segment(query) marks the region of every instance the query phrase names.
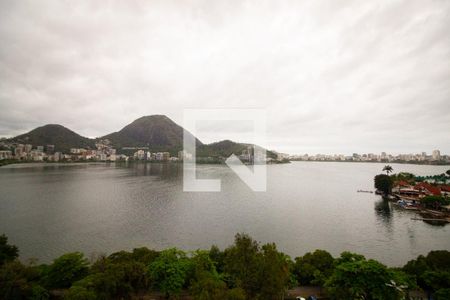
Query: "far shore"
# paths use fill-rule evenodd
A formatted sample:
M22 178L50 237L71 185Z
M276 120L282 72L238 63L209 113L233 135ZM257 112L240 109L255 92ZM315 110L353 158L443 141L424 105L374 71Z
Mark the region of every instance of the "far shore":
M127 161L60 161L29 161L5 160L0 162L0 167L11 165L39 164L59 165L82 164L136 164L182 164L184 161L133 161L135 160ZM384 164L387 162L373 161L350 161L328 160L290 160L288 161L276 161L267 163L266 165L280 164L284 164L294 162L319 163L328 163L332 162L341 163L373 163ZM398 161L388 162L390 163L399 164L441 166L445 166L450 165L450 162L414 162ZM199 165L224 165L226 164L222 161L213 160L215 161L197 161L196 164Z

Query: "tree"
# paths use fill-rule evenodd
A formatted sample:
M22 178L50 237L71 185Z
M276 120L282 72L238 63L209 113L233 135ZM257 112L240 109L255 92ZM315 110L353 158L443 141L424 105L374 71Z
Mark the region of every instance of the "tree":
M450 269L450 251L444 250L435 250L429 252L426 257L426 262L429 267L434 270L449 271Z
M219 300L226 299L227 293L227 289L226 285L223 281L218 278L220 277L207 272L203 272L196 281L193 282L190 289L192 296L197 300L204 300L215 299Z
M384 193L384 195L388 195L391 192L392 188L392 182L391 178L387 175L383 174L378 174L380 175L376 175L374 179L374 185L376 189Z
M150 277L154 282L156 287L166 295L168 299L171 295L178 294L181 290L186 281L189 268L189 261L184 252L175 248L171 248L161 252L154 262L149 265L148 270Z
M436 208L434 209L439 209L441 206L450 204L450 199L447 199L441 196L437 196L433 195L431 196L427 196L423 198L422 197L421 203L427 207Z
M217 246L213 245L210 249L209 251L209 255L212 261L213 261L216 268L217 272L222 273L224 269L224 252L220 250Z
M312 253L307 253L302 257L298 257L295 259L294 272L298 281L302 285L308 285L312 284L317 285L323 285L325 281L331 274L333 270L334 266L334 260L330 253L326 251L322 250L316 250Z
M289 269L289 264L290 258L286 255L277 251L275 243L262 245L259 280L260 291L258 299L272 299L281 298L284 293L289 281L290 276Z
M230 289L227 293L226 299L229 300L245 300L246 298L246 296L245 291L241 288L232 288L234 289Z
M149 249L145 247L140 247L142 248L137 248L133 249L132 254L132 259L136 261L140 262L146 265L150 264L159 256L159 252L154 250Z
M423 279L425 283L425 287L429 288L433 291L437 291L441 289L448 288L450 287L450 272L448 271L444 271L438 270L440 271L426 271L422 276Z
M446 300L450 299L450 288L442 288L444 289L439 289L434 295L434 299L437 300Z
M414 174L407 172L398 172L400 173L390 175L392 182L405 181L411 184L412 184L418 179Z
M94 290L99 295L106 299L115 298L127 298L134 292L141 290L147 290L149 286L149 281L147 273L147 268L144 264L134 260L117 262L106 259L106 261L96 262L91 269L91 274L75 284Z
M403 282L396 282L395 279L399 279L387 267L374 260L367 260L358 258L356 259L347 260L348 256L344 258L341 263L337 265L332 274L325 284L327 291L333 299L391 299L402 299L402 292L397 288L405 283Z
M383 171L386 171L386 174L389 175L389 173L393 172L393 170L392 166L388 165L386 165L385 167L384 165Z
M18 259L7 263L0 267L0 299L39 299L43 300L48 299L48 294L47 290L40 286L38 283L34 282L39 280L39 272L35 266L22 264Z
M430 292L434 292L450 287L450 252L445 250L438 250L436 251L430 251L426 257L421 255L417 257L417 259L409 261L402 269L405 273L413 276L417 281L417 283L421 288Z
M71 286L73 282L80 280L88 274L89 267L89 263L82 253L78 252L74 252L65 254L54 260L52 264L48 268L46 276L46 281L48 286L52 288L67 288Z
M17 258L19 253L18 248L14 245L12 245L8 244L8 240L7 235L4 234L0 235L0 266L2 265L6 262L12 261Z
M31 297L28 299L33 300L45 300L50 299L50 295L48 290L37 284L33 284L31 290Z
M248 298L254 298L259 290L258 280L259 266L259 260L258 256L259 250L259 244L246 234L236 234L235 239L235 244L225 250L225 264L224 269L231 279L231 285L242 288L246 293Z
M93 291L87 289L87 288L80 286L72 286L64 297L65 300L94 300L98 299L98 298L97 294Z
M16 261L9 262L3 265L0 270L0 299L22 299L30 295L31 291L31 286L28 281L25 274L26 273L25 266L21 264L18 260L14 260Z

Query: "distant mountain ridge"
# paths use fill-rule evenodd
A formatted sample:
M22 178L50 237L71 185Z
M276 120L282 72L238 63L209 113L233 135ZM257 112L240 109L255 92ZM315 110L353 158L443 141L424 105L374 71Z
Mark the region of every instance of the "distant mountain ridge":
M120 153L123 147L148 147L152 151L169 151L174 156L178 151L183 149L183 133L185 130L165 115L152 115L139 118L124 127L120 130L95 139L84 137L61 125L55 124L50 124L39 127L19 136L9 139L9 141L26 144L31 144L35 146L55 145L55 151L70 152L70 148L80 148L95 149L95 143L101 140L108 139L111 143ZM227 157L233 153L239 154L251 144L238 143L228 140L218 142L206 145L204 144L190 133L186 131L189 137L196 141L197 149L197 155L202 156Z

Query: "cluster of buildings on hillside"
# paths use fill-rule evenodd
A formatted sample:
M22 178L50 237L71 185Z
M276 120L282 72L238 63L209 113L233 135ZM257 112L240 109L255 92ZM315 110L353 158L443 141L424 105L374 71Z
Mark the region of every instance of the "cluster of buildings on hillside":
M95 145L97 149L73 148L70 149L69 153L64 153L60 151L55 151L55 146L48 144L49 145L34 146L30 144L10 143L2 142L0 146L4 150L0 150L0 160L11 159L11 160L28 161L52 161L56 162L61 161L95 160L104 161L109 160L124 159L124 156L116 154L116 150L111 147L106 143L100 142Z
M370 154L363 154L353 153L353 155L348 156L341 154L328 155L324 154L308 155L309 154L299 155L290 155L288 159L292 160L315 161L348 161L371 162L439 162L443 162L450 163L450 156L446 155L441 155L440 150L433 150L431 155L429 155L425 152L418 154L403 154L393 155L383 152L380 154L368 153Z
M172 156L171 157L170 152L155 152L147 151L143 149L140 149L135 152L134 151L133 158L134 160L145 161L170 161L175 162L181 160L191 160L192 158L192 154L190 154L185 151L180 151L178 152L178 156Z
M165 151L157 152L151 152L149 147L123 147L121 152L127 153L130 155L119 154L108 139L98 141L95 145L96 149L78 148L70 148L67 152L55 151L55 145L35 146L29 144L11 143L4 141L0 141L0 156L0 160L37 161L47 161L51 162L68 161L127 161L131 160L136 161L150 161L173 162L186 160L189 161L193 159L193 154L189 153L185 150L179 151L177 156L171 156L170 152ZM265 152L259 150L255 151L251 145L237 154L240 160L246 163L270 162L274 159L266 158ZM217 158L207 157L202 157L197 160L203 162L211 162L224 161L229 157L221 157ZM287 158L287 155L278 154L278 159Z
M180 151L177 157L171 156L169 152L149 152L146 146L145 149L128 147L124 150L137 150L130 156L122 154L118 154L116 150L111 145L110 141L106 139L95 143L96 149L76 148L71 148L67 154L59 151L55 151L55 145L35 146L27 144L1 142L0 160L40 161L50 161L54 162L63 161L123 161L134 160L157 161L176 161L185 159L190 160L193 156L185 151Z
M61 152L55 152L55 146L53 145L38 146L34 147L30 144L6 144L4 143L1 147L5 150L0 150L0 160L14 159L15 160L31 161L58 160L62 159L63 155Z

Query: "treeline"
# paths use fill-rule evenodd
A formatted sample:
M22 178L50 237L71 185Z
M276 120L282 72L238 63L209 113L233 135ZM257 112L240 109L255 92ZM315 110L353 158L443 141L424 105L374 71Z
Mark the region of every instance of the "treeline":
M234 244L222 251L214 245L210 250L199 250L188 253L175 248L159 251L152 250L144 247L114 253L108 256L101 255L90 261L81 253L77 252L65 254L55 260L50 264L23 263L18 260L18 248L9 244L5 235L0 236L0 299L45 299L56 298L84 300L97 299L139 299L156 291L161 292L167 298L176 298L182 292L187 292L195 299L237 300L242 299L282 299L288 288L300 285L315 285L324 287L330 299L406 299L409 290L420 288L426 291L437 300L450 298L450 251L431 251L426 257L422 256L409 262L403 268L389 268L376 261L355 253L345 252L335 259L327 251L318 250L293 259L277 250L276 245L272 243L261 245L246 234L236 234Z

